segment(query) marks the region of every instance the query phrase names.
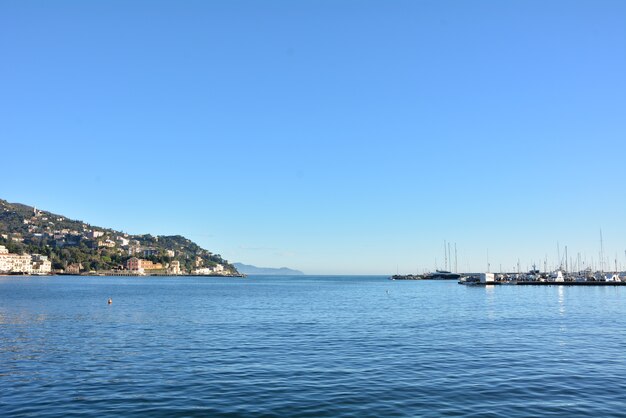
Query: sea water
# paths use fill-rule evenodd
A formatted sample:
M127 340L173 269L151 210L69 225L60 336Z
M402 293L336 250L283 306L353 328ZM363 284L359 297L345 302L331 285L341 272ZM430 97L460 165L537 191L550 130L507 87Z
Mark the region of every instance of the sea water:
M621 287L507 286L469 287L446 281L391 281L383 277L344 277L314 276L228 278L169 277L58 277L0 277L0 416L229 416L365 417L416 416L626 416L626 289Z

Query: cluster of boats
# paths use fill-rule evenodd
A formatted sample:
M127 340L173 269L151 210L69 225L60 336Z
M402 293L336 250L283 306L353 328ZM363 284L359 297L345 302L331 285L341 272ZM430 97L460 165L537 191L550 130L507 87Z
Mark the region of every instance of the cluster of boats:
M574 285L626 285L626 273L616 273L593 272L589 270L578 272L566 272L562 270L558 270L551 272L541 272L537 270L533 270L527 273L502 273L498 274L490 273L486 273L487 279L484 278L485 273L478 275L469 275L461 277L458 282L460 284L470 285L477 284L506 284L529 285L555 284Z
M390 280L458 280L462 278L462 275L460 274L442 270L436 270L435 272L423 274L424 275L415 275L411 274L405 275L399 275L397 274L390 277Z
M588 270L577 272L567 272L562 270L558 270L551 272L541 272L538 270L532 270L527 273L492 273L462 274L441 270L436 270L435 272L418 275L394 275L389 278L392 280L457 280L459 284L468 285L496 285L507 284L530 285L553 284L576 285L626 285L626 272L621 272L607 273L598 271L594 272Z

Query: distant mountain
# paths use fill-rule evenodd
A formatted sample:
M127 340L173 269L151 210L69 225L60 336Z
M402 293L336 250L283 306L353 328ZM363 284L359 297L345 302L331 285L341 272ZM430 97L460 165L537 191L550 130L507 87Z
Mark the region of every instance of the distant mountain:
M238 272L245 274L258 275L304 275L304 273L300 271L284 267L280 268L276 268L260 267L238 263L232 263Z
M187 273L199 268L217 269L227 275L237 273L236 269L218 254L214 254L181 235L169 236L133 235L107 228L94 226L82 221L69 219L63 216L22 204L8 202L0 198L0 245L4 245L11 253L19 253L42 254L48 256L55 270L62 270L73 264L80 264L82 270L87 271L113 270L122 268L130 257L135 256L165 265L175 260L179 261L182 272Z

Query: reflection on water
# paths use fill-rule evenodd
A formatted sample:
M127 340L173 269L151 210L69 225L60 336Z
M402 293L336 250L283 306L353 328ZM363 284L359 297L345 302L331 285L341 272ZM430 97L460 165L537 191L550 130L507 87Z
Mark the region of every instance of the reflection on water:
M559 323L559 345L564 346L568 345L568 338L567 334L568 330L567 323L568 321L564 320L566 316L565 297L565 293L566 291L565 286L559 285L557 287L558 301Z
M564 297L565 291L565 287L561 285L557 287L558 294L559 312L560 315L563 316L565 315L565 295Z
M493 320L497 319L497 309L495 305L495 285L484 285L485 293L485 299L486 303L485 308L486 310L485 315L489 320Z

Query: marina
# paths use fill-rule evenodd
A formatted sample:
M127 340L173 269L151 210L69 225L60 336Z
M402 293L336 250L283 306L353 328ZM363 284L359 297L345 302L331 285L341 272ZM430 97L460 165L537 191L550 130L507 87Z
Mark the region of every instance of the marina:
M522 281L514 283L517 285L546 286L608 286L626 286L626 282L609 282L605 281L585 282L567 281L561 282L551 282L529 281Z
M593 273L589 272L565 273L559 270L551 273L541 273L534 270L527 273L461 273L459 274L436 271L438 272L421 275L393 275L388 279L393 280L458 280L458 284L467 285L515 285L538 286L563 285L566 286L626 286L626 272L618 272L607 274L600 272Z
M415 275L411 274L407 275L401 275L397 274L390 277L391 280L457 280L463 277L463 274L453 273L449 271L441 270L436 270L435 272L423 274L424 275Z

